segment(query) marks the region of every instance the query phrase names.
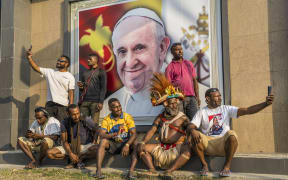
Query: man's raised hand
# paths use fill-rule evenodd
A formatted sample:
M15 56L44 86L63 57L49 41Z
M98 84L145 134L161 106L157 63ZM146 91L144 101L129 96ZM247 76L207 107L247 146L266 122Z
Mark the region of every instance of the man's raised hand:
M29 60L32 56L32 44L31 46L28 50L27 53L27 57Z
M274 99L274 95L270 95L266 96L266 103L267 105L271 105L273 103Z

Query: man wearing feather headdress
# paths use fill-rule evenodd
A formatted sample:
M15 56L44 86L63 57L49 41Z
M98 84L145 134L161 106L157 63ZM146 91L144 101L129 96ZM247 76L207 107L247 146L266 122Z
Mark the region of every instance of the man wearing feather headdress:
M190 151L188 147L185 142L186 133L186 129L189 123L189 120L186 115L179 110L179 106L180 102L184 97L183 93L178 89L174 88L174 86L166 79L165 74L155 73L152 80L151 95L151 101L154 106L163 105L164 106L164 110L154 121L152 126L138 146L138 151L139 155L149 169L150 173L156 173L154 166L158 166L163 169L167 169L166 173L170 173L175 170L179 168L183 165L189 160L190 156ZM147 144L152 137L157 131L159 129L160 139L160 144ZM153 156L154 164L152 158Z

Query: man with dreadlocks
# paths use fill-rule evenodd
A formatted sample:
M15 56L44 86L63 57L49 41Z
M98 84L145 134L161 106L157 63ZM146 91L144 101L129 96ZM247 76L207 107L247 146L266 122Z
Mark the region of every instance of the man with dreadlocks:
M152 126L143 139L138 145L138 151L139 155L149 169L149 173L156 173L154 165L166 170L167 175L168 174L184 165L190 158L190 151L188 146L185 142L186 136L186 129L189 123L189 120L186 115L179 110L180 100L183 100L184 96L179 90L174 88L172 84L166 79L165 75L159 73L155 73L152 80L151 95L151 101L154 106L162 105L163 103L164 108L164 112L159 115L154 121ZM160 144L147 144L148 142L157 131L160 130ZM152 157L153 157L154 163L153 165Z

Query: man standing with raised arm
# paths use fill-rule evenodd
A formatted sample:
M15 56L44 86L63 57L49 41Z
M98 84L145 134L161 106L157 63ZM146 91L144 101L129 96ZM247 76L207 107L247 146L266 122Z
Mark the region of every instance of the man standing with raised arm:
M70 64L70 58L64 55L61 56L56 62L56 66L57 70L49 68L43 68L38 66L35 62L32 57L32 52L30 48L27 53L27 58L32 69L37 72L44 76L47 81L47 100L45 107L49 114L54 117L60 121L64 120L67 116L66 109L69 104L73 104L74 98L75 80L73 75L69 71L68 73L68 68Z

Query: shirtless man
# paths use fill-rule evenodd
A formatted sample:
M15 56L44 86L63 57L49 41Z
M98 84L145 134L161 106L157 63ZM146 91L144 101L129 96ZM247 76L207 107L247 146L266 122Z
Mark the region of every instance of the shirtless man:
M167 80L163 74L156 73L152 79L151 100L153 105L164 105L164 112L159 115L154 121L151 129L147 133L143 139L138 146L138 151L139 155L149 169L150 173L156 173L155 166L157 166L163 169L167 169L166 172L168 174L184 165L190 158L190 151L188 145L184 143L186 135L186 129L189 123L189 120L186 115L179 110L180 98L181 100L185 97L181 92L174 88L171 83ZM158 130L160 130L160 144L147 144L149 141ZM153 157L154 163L153 165L152 157Z

